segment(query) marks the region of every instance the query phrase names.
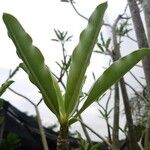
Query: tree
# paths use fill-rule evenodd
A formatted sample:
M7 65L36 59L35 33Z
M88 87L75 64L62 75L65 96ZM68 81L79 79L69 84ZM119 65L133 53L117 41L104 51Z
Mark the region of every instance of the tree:
M140 48L147 47L145 48L149 47L149 46L145 32L141 17L140 18L140 13L136 0L128 0L128 2L132 18L135 30L136 36L138 43L139 48ZM149 70L150 66L150 57L146 56L148 57L145 57L142 61L143 67L144 69L145 77L147 85L147 89L148 89L147 93L150 98L150 92L149 94L150 88L150 68ZM148 113L148 120L146 129L145 147L146 150L148 149L148 144L146 144L147 143L148 143L149 132L146 131L149 130L150 126L149 128L149 123L150 121L148 121L150 117L150 113ZM147 29L148 30L149 30L149 24L147 23L149 23L148 14L149 14L148 11L147 12L145 8L144 11ZM148 4L147 2L149 1L143 1L146 2ZM149 6L147 5L146 5L147 7ZM148 31L148 35L149 33L149 31Z

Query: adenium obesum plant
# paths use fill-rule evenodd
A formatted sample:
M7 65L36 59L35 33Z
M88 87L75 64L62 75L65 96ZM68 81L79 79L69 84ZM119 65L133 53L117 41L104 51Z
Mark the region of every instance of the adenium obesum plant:
M96 100L108 89L134 66L138 62L145 56L150 54L150 49L141 49L130 54L113 63L109 68L105 70L103 74L97 79L91 88L81 108L76 112L79 101L79 98L82 91L83 84L85 79L85 73L88 66L90 62L91 55L101 28L103 21L103 16L107 7L107 2L106 2L99 5L92 14L89 19L87 27L81 32L79 43L74 50L71 58L71 62L68 76L67 81L65 95L62 95L60 88L55 78L52 74L49 68L44 64L44 58L39 49L32 44L32 40L30 36L25 31L19 22L16 18L9 14L3 13L3 19L8 31L8 34L16 46L17 52L18 57L24 61L20 65L29 76L30 81L37 86L41 93L43 97L45 103L48 107L56 116L60 124L60 130L57 143L57 150L64 150L68 149L68 141L67 139L69 126L78 120L78 116Z

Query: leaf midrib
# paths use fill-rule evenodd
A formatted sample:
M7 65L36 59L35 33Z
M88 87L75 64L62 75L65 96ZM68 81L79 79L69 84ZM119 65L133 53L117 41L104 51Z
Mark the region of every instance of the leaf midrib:
M44 98L45 96L48 101L49 99L49 98L47 94L43 88L40 82L36 76L34 72L33 70L32 72L32 68L28 62L25 56L23 55L22 50L18 52L22 55L21 56L25 62L26 64L24 65L28 64L27 65L29 69L31 74L39 86L38 88L42 91L42 93L44 96ZM14 38L17 48L22 49L20 45L17 41L16 37L10 24L8 23L9 28L12 33L11 35L13 39ZM57 115L58 117L57 112L54 108L52 104L51 108L52 106L53 111L55 114L56 115ZM31 43L32 47L35 47L32 45Z

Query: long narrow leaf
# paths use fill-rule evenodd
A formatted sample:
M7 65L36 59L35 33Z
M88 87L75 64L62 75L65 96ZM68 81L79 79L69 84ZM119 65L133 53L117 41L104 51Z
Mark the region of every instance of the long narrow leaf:
M86 101L85 102L79 112L78 115L81 113L88 107L96 100L108 89L117 81L124 75L134 66L145 56L148 55L150 55L150 49L140 49L142 50L138 50L122 58L115 62L105 71L104 72L97 80L94 84L90 91Z
M45 64L44 62L44 58L39 49L32 45L32 41L31 37L27 34L19 22L16 18L9 14L3 14L3 19L5 24L7 28L9 37L11 38L14 43L16 47L18 56L22 59L23 63L23 67L28 74L31 81L34 84L38 87L41 92L45 102L52 112L56 114L55 115L59 116L59 103L61 103L62 99L61 93L59 88L58 85L56 87L56 82L55 82L51 73L48 68Z
M67 82L65 98L65 105L66 111L67 113L71 113L74 110L78 100L81 90L84 77L84 75L89 64L91 55L94 47L97 40L98 35L101 27L102 26L103 18L104 13L107 7L107 3L105 2L97 7L89 19L88 25L85 30L83 30L80 36L80 40L79 43L75 49L71 58L71 64L68 78Z
M1 85L0 88L0 97L7 89L14 81L7 81Z

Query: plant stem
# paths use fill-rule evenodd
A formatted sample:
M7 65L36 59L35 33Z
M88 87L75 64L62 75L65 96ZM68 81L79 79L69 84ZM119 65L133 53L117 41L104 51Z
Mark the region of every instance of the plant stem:
M23 98L28 101L28 102L34 106L36 112L38 124L41 138L43 147L44 150L48 150L49 149L48 146L45 133L42 125L40 114L38 108L39 104L41 103L42 99L36 104L35 104L27 97L21 94L10 88L8 88L10 91L19 96Z
M150 15L149 17L150 13L149 8L150 4L150 0L143 0L142 5L143 3L143 8L145 19L146 26L147 32L148 44L150 48ZM144 146L145 150L148 150L149 149L149 145L150 131L150 112L149 108L150 104L150 101L149 101L147 105L148 105L147 119L145 131L145 141ZM150 81L148 82L147 80L148 85L147 83L147 90L148 88L147 94L148 92L148 98L150 99Z
M112 150L119 150L119 116L120 112L119 114L120 108L119 104L120 106L120 99L119 90L119 86L117 82L115 85L115 89L114 104L114 117L113 128L112 139L113 137L112 144Z
M84 16L76 9L75 5L74 5L72 0L70 0L70 3L77 14L81 17L86 20L88 20L88 18Z
M38 123L39 127L40 134L43 146L43 149L45 150L49 150L47 142L45 132L44 134L44 129L42 125L40 114L38 108L38 106L35 106L35 107L37 118Z
M87 138L88 143L91 144L92 142L87 130L85 126L81 123L81 126L86 138ZM79 114L79 119L83 122L82 116L80 115Z
M80 120L78 121L82 124L89 130L99 138L109 147L111 148L111 143L108 142L110 141L108 141L100 135L87 125Z
M57 140L57 150L68 150L69 149L68 146L69 148L68 134L69 133L68 130L68 124L66 123L64 123L60 125L60 130Z

